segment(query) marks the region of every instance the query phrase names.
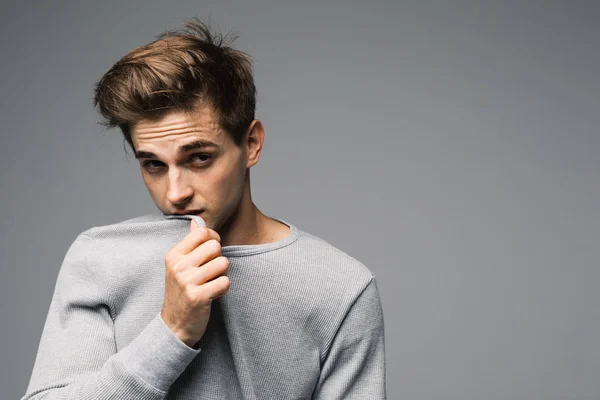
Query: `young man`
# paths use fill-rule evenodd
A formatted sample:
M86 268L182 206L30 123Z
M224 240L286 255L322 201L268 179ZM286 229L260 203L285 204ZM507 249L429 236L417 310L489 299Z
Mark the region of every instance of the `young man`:
M251 200L249 169L259 161L264 138L263 124L254 118L255 92L249 56L224 44L223 38L215 35L196 18L186 23L186 30L166 32L153 42L131 52L116 63L96 85L94 102L110 127L119 126L140 163L142 178L160 212L86 230L72 242L61 267L25 399L382 399L386 398L383 313L374 275L363 264L320 239L283 220L264 215Z

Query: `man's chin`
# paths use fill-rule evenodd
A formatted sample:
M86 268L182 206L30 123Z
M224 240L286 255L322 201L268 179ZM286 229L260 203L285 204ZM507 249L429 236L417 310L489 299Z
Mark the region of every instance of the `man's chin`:
M197 215L205 222L205 226L210 229L213 230L215 230L213 221L211 220L209 216L207 216L205 212L201 212L203 213L195 214Z

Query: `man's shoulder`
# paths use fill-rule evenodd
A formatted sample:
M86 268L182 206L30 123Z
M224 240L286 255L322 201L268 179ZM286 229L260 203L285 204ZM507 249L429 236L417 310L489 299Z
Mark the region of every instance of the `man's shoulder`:
M156 224L169 224L159 213L150 213L107 224L93 226L81 232L79 236L85 237L99 241L104 241L113 239L117 239L120 241L130 239L138 239L146 233L149 233Z
M161 214L143 214L142 215L107 224L94 226L83 231L78 235L74 242L94 253L111 264L125 260L144 260L150 257L161 257L170 248L183 238L189 229L189 222L182 220L173 220L167 219Z
M364 263L323 238L315 234L294 226L298 236L297 240L294 242L294 246L290 246L290 250L298 255L297 261L304 270L318 278L326 279L339 284L344 285L350 282L358 283L360 287L369 283L375 275Z
M360 261L322 237L302 229L298 229L300 238L304 243L304 245L309 246L319 253L323 253L328 255L337 262L344 263L360 269L366 268L366 266Z
M289 294L290 307L304 309L318 321L330 321L325 325L317 324L318 337L329 337L325 342L329 343L337 328L348 311L365 290L372 285L375 279L374 273L359 259L326 240L321 236L293 226L297 235L292 244L284 248L284 252L280 256L274 255L281 262L273 263L279 269L274 275L284 278L278 281L278 289Z
M68 270L76 269L78 274L88 274L92 273L104 282L114 286L121 282L136 283L138 277L147 276L157 263L161 263L165 254L178 239L186 226L185 221L175 222L163 218L161 214L146 214L107 224L94 226L81 232L70 246L66 256Z

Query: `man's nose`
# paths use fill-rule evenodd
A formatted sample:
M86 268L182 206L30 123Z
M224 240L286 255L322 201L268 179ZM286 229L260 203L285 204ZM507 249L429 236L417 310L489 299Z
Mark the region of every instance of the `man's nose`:
M185 205L186 202L190 200L193 195L193 188L188 183L181 171L176 170L169 173L169 185L167 195L167 199L174 205Z

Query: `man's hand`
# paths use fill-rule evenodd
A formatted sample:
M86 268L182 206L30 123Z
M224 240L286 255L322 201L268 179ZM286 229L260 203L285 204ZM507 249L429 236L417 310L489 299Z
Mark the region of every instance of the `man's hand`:
M221 296L228 291L230 284L227 274L229 267L229 262L227 258L221 255L220 237L216 231L205 227L199 227L192 219L189 232L184 239L172 248L165 257L166 274L165 279L165 297L161 315L164 322L177 337L192 348L198 342L205 332L209 319L212 300Z

